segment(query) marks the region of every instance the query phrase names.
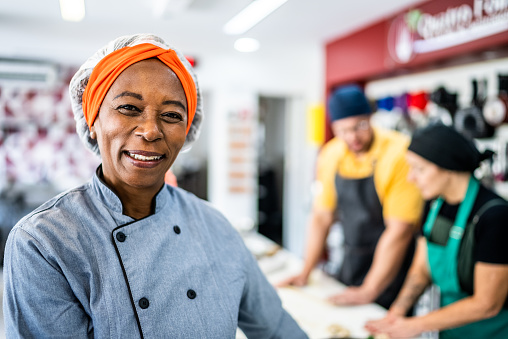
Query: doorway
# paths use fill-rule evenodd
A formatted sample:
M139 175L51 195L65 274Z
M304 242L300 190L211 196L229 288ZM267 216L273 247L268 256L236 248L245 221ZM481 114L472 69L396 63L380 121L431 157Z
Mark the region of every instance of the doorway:
M283 238L283 186L284 180L286 137L285 138L286 115L286 98L275 97L259 96L259 103L258 174L258 232L282 246Z

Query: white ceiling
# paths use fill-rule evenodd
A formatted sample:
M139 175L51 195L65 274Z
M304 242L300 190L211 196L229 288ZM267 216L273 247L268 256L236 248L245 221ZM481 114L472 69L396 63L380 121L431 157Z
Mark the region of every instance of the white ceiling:
M0 0L0 57L42 58L70 63L80 63L110 40L122 35L145 32L158 34L171 44L177 47L185 53L198 58L207 53L234 54L233 43L239 36L228 36L222 33L222 26L232 17L248 4L252 0L193 0L185 11L176 15L165 13L154 15L154 4L173 0L86 0L86 17L82 22L76 23L63 21L60 16L58 0ZM320 46L330 40L383 19L409 7L424 2L420 0L289 0L271 15L242 36L256 38L261 42L261 49L255 53L262 53L293 50L297 53L299 49Z

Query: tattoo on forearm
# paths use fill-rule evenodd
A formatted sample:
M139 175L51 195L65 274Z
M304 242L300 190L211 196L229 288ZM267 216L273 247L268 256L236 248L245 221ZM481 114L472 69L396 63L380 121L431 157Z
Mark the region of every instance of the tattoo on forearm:
M420 275L416 274L412 274L407 276L406 280L398 296L394 302L392 306L403 309L407 311L412 307L420 296L421 296L428 284Z

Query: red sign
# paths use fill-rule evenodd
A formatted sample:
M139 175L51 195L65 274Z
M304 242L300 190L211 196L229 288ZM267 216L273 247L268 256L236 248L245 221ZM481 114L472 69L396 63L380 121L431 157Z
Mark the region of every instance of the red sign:
M399 15L391 22L387 42L387 47L391 57L399 63L404 64L412 60L416 55L434 52L457 46L494 35L508 30L508 1L500 0L468 0L455 5L447 7L437 12L421 9L413 9Z
M345 37L329 42L326 46L326 86L329 90L338 85L349 82L363 82L378 77L386 76L400 69L415 69L422 68L437 62L457 60L466 56L472 56L486 50L495 51L508 50L508 0L433 0L423 2L392 17Z

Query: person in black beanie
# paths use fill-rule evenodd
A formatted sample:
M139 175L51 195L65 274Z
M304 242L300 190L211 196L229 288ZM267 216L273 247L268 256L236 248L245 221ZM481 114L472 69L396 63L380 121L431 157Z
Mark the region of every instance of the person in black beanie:
M463 172L472 172L479 166L482 161L492 157L493 152L489 150L482 153L478 151L473 141L467 138L451 127L441 124L434 124L416 131L413 136L408 150L432 162L442 168L454 171Z
M340 244L344 254L340 268L335 272L328 272L347 287L340 293L330 297L329 301L338 305L353 305L375 303L388 308L398 294L410 265L415 246L415 236L422 211L423 201L417 187L407 181L408 166L405 156L410 139L395 131L385 130L372 126L370 120L372 109L362 89L356 85L346 85L337 88L330 94L328 112L335 137L324 145L317 160L316 191L309 224L304 265L301 273L282 282L278 286L292 285L301 286L306 284L313 269L321 261L331 227L338 221L343 231L344 241Z
M371 333L386 333L392 338L409 338L428 331L440 331L439 338L484 338L495 339L508 338L508 252L505 247L508 236L508 202L484 186L475 178L474 173L482 161L493 156L491 151L479 152L474 143L449 126L437 124L416 131L408 148L407 159L411 167L409 179L417 184L427 202L424 215L423 236L419 239L414 259L403 287L384 319L367 322L366 327ZM440 292L440 308L422 316L406 318L405 314L430 284L438 285Z

